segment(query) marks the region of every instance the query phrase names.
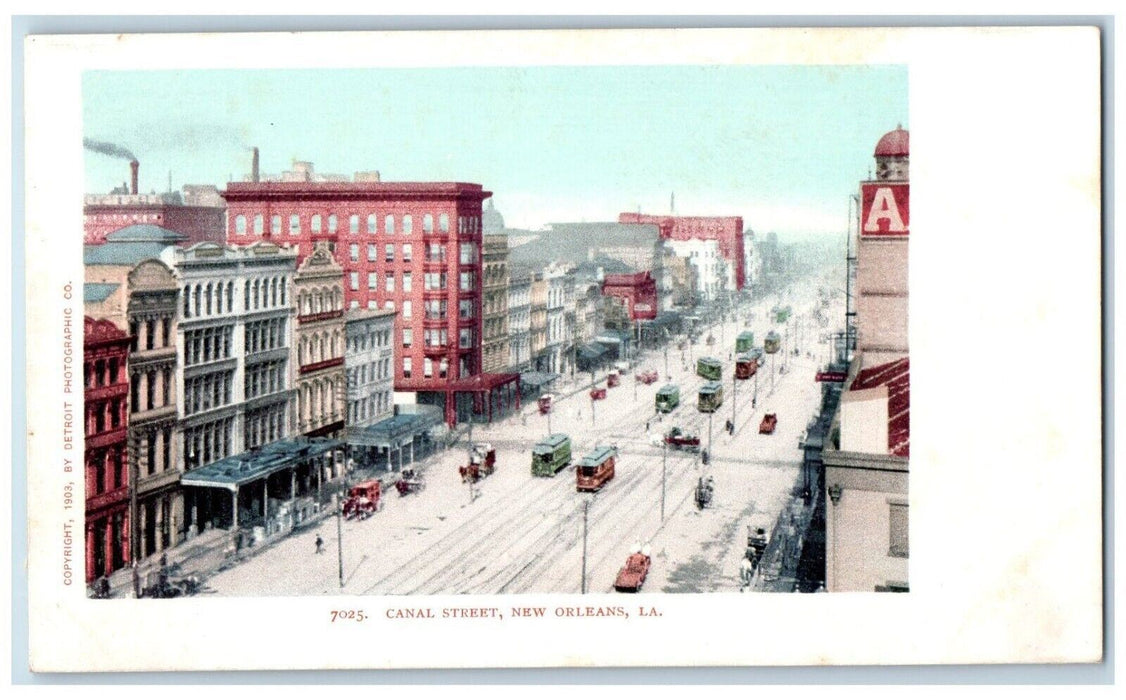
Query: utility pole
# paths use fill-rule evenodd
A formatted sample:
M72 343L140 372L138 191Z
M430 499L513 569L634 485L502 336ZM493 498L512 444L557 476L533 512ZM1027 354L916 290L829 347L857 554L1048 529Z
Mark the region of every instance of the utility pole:
M584 499L583 506L583 534L582 557L582 566L581 593L584 594L587 592L587 547L588 525L588 520L589 500Z
M343 565L342 542L342 524L341 497L339 493L336 496L337 507L336 512L338 543L338 570L339 584L340 588L344 588Z
M736 424L736 401L738 381L736 373L733 373L732 409L732 430L730 434L733 436L734 432L734 427Z

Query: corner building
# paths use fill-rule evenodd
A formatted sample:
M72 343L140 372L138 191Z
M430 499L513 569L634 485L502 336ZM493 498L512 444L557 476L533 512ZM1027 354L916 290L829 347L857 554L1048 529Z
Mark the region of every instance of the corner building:
M394 331L394 387L397 392L418 392L419 403L442 404L447 424L457 423L459 392L473 393L474 411L478 411L481 395L511 380L507 375L482 375L482 202L492 195L477 184L454 182L382 182L377 172L357 173L353 180L314 175L311 163L300 163L301 167L282 175L279 181L230 182L223 194L228 204L227 239L230 244L247 245L261 240L297 248L299 264L312 253L315 244L324 240L344 271L345 309L387 309L397 312Z

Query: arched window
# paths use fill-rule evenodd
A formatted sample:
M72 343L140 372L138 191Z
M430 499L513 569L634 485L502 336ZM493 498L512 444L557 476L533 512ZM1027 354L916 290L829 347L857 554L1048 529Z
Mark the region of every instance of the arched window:
M372 234L377 234L377 219L376 214L372 213L367 216L367 233Z
M183 315L186 319L191 317L190 306L190 287L185 286L182 291L183 303Z
M233 281L229 281L227 285L226 294L226 308L228 313L233 312L233 289L234 285Z
M250 300L251 296L251 284L249 280L244 283L244 311L249 311L251 307L251 302Z
M408 235L412 234L413 230L413 221L412 216L408 214L403 216L402 226L403 230L403 234Z
M449 217L447 213L441 213L439 216L439 228L440 232L445 233L449 233Z
M212 315L212 283L207 283L205 290L205 302L204 306L206 315Z
M255 280L253 284L253 308L258 310L260 302L260 284L259 280Z
M276 214L271 216L271 235L281 235L281 216Z
M287 286L288 282L286 278L280 278L280 289L281 303L283 306L287 304Z
M320 214L314 214L311 219L311 233L320 233L322 229L322 218Z
M263 234L264 230L264 219L262 214L256 214L254 220L254 233L259 236Z
M360 224L359 219L359 215L355 214L351 214L349 218L349 232L354 235L359 233L359 228Z
M235 219L235 230L236 234L243 235L246 233L246 225L247 223L245 215L239 214Z
M278 281L275 277L271 282L271 306L278 306Z
M334 213L328 216L328 233L336 233L338 226L337 217Z
M423 233L428 234L433 233L433 216L428 213L423 216Z
M389 235L395 233L395 220L394 215L389 214L385 216L384 233Z
M201 315L201 294L200 285L195 285L193 295L194 299L193 302L193 314L197 317Z

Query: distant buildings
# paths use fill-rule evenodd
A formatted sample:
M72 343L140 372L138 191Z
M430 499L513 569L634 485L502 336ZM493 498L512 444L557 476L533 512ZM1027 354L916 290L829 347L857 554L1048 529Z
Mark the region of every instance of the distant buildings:
M716 294L722 291L735 291L743 289L745 285L744 269L743 232L743 221L741 217L712 216L708 217L696 217L649 215L627 212L619 215L619 223L650 224L658 225L661 239L678 244L689 244L681 247L686 251L697 253L696 257L716 257L717 262L708 266L702 289L714 289ZM700 256L700 251L715 251L713 255ZM715 241L715 248L701 244L708 241ZM721 258L725 265L717 264Z
M131 183L104 195L89 194L84 197L84 243L96 245L105 242L107 235L128 226L140 224L154 225L183 234L187 245L206 241L223 243L225 235L225 204L215 187L204 185L186 185L182 192L170 192L159 194L139 194L137 183L139 164L135 159L131 164Z
M507 295L509 359L508 367L512 371L519 372L529 369L531 364L531 295L534 273L527 269L515 268L510 271Z

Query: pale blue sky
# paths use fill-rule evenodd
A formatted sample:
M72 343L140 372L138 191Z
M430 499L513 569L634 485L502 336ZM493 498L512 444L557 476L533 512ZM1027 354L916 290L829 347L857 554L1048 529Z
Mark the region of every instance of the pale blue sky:
M685 215L739 215L757 232L776 231L783 235L842 233L847 219L847 198L868 173L876 140L901 122L907 129L907 69L901 66L627 66L410 69L90 72L84 78L84 137L125 146L141 160L140 190L166 190L170 170L174 189L185 183L222 185L249 172L250 146L260 147L263 172L287 170L294 159L313 161L318 171L351 175L356 170L379 170L387 181L468 181L486 186L509 226L534 228L553 221L614 220L621 211L669 212L670 193L675 192L677 213ZM87 151L85 172L87 192L106 192L129 178L126 161Z

